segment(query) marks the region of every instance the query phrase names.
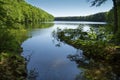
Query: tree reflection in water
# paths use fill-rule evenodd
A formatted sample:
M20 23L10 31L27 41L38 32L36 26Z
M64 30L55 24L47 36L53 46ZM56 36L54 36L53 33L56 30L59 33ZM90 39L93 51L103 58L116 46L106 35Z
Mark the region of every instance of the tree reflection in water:
M55 39L61 42L63 42L69 44L78 49L80 48L84 49L84 55L85 53L87 54L85 58L86 59L79 57L81 56L74 54L76 55L70 55L66 56L72 61L74 61L78 64L78 68L81 68L79 69L84 71L83 72L79 74L76 78L76 80L120 80L120 62L119 57L120 59L120 50L117 50L117 47L115 52L113 49L113 53L112 50L112 48L107 47L108 48L110 48L107 51L101 51L105 49L104 43L110 44L108 36L112 36L106 32L107 33L105 33L106 29L104 27L100 27L100 29L96 28L91 28L89 32L92 33L91 36L86 35L87 32L84 32L83 28L81 27L76 28L78 29L64 29L66 30L56 29L58 30L53 32L53 37L55 37ZM96 34L94 37L94 30ZM98 46L102 46L103 47L98 47ZM95 42L97 42L97 46L96 44ZM105 34L103 34L104 31ZM114 49L114 46L113 48Z
M25 64L23 57L20 56L20 54L22 50L20 46L21 44L27 37L26 32L27 34L27 32L22 25L17 24L13 24L13 26L1 25L0 26L0 34L1 32L0 37L0 80L24 80L26 79L26 75Z

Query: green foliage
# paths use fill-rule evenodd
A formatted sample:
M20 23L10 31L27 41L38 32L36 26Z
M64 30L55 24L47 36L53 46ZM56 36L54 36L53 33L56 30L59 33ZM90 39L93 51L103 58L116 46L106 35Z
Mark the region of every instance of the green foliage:
M17 80L26 80L26 78L27 74L26 76L25 64L24 60L21 56L20 58L20 55L9 53L1 53L0 56L0 72L1 70L0 75L1 75L0 79L3 80L12 80L10 79Z
M27 73L26 70L26 66L25 61L21 55L20 54L22 50L20 46L22 42L26 39L28 35L27 34L27 30L35 28L43 28L52 26L54 24L48 24L40 23L36 25L35 23L32 23L28 25L28 24L25 25L24 23L24 25L17 23L13 24L10 25L12 26L5 25L1 25L0 32L1 33L0 36L0 80L11 80L9 79L18 80L26 80L26 76L27 78L26 73ZM24 27L27 26L29 27Z
M18 27L9 27L5 25L2 25L0 31L1 35L0 33L0 79L3 80L8 80L12 79L17 80L25 80L26 76L25 62L22 56L20 56L20 54L22 50L20 47L21 43L26 39L27 35L26 36L27 32L23 27L23 26L16 24L15 26L17 25Z
M85 56L86 56L88 63L83 62L85 61L75 62L78 63L78 67L84 69L84 70L81 74L77 76L76 80L82 79L83 80L117 80L119 79L120 71L119 69L120 65L119 66L120 60L119 61L120 53L120 46L115 46L115 44L110 42L113 37L113 34L110 34L109 31L106 30L105 27L95 28L90 28L90 30L86 32L80 27L81 28L73 29L64 29L66 30L57 29L56 33L55 30L53 33L55 38L60 41L64 42L71 45L76 48L79 49L83 50L84 57Z
M90 31L86 32L81 29L82 28L74 29L66 29L62 31L63 30L58 29L56 33L57 40L59 40L67 43L75 47L75 48L82 49L84 51L84 55L85 55L90 58L93 58L98 60L102 59L103 60L109 60L113 59L112 56L118 53L116 51L117 49L113 43L110 43L112 38L113 38L113 35L106 31L107 30L103 27L102 27L98 29L96 29L90 28Z
M19 48L19 47L21 43L26 37L27 35L26 34L26 30L22 29L17 30L15 29L0 29L0 33L3 33L1 34L0 35L0 44L1 42L0 48L0 52L5 52L3 51L8 52L6 51L15 52L19 52L22 50L20 49ZM20 33L22 34L19 34Z
M9 25L17 22L20 23L36 22L45 21L49 21L53 20L53 16L49 14L41 9L38 8L26 3L24 0L0 0L0 11L1 9L0 14L0 23L2 22L4 24L9 24Z
M81 76L82 77L82 80L119 80L119 71L120 71L117 67L116 69L115 66L119 67L120 65L115 64L113 65L114 64L109 64L104 62L90 61L90 63L85 65L80 64L82 63L79 64L81 68L82 65L83 68L87 66L86 65L89 67L85 68L84 72L78 75L79 76ZM75 79L77 80L81 79L81 78L77 78L79 79Z

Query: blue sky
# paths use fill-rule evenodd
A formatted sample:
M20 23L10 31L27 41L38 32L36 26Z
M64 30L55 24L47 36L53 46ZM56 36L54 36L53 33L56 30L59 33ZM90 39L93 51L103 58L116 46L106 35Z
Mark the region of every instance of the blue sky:
M106 2L100 6L98 7L93 6L95 7L89 7L91 6L90 2L87 1L89 0L26 0L27 2L46 11L56 17L63 16L84 16L96 13L101 12L109 11L112 7L113 6L112 4L112 0L107 0L107 2Z

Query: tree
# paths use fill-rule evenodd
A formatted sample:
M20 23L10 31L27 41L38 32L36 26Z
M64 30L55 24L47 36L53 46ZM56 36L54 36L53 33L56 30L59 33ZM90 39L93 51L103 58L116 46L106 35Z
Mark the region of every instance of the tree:
M41 9L36 7L29 4L24 0L0 0L0 24L4 24L11 25L14 23L27 23L29 22L34 23L44 21L53 21L54 19L54 17L52 15Z
M114 28L113 33L116 34L118 30L118 15L117 10L118 12L117 5L119 2L120 4L120 0L112 0L113 2L114 15ZM93 7L94 6L99 6L108 0L93 0L91 2ZM89 1L90 1L90 0L89 0Z

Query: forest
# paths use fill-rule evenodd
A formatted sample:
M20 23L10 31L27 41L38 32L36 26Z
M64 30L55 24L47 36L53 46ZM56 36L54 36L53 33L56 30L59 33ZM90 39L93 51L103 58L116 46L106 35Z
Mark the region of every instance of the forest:
M30 28L31 28L30 25L36 24L40 24L37 27L42 28L42 27L46 27L49 25L45 26L42 26L40 23L40 22L53 21L54 17L50 14L41 9L36 7L29 4L24 0L0 0L0 80L26 80L27 75L26 64L26 60L21 56L22 48L21 49L21 44L27 37L27 29ZM29 25L29 26L30 27L26 27L25 25ZM32 26L32 29L33 28L37 26Z
M37 22L48 21L52 21L54 18L52 15L46 12L41 9L31 5L25 2L25 0L0 0L0 11L1 9L0 14L0 24L9 24L9 25L13 23L22 23Z
M77 16L73 17L75 16L69 17L55 17L55 20L58 21L92 21L101 22L105 22L107 19L107 13L109 12L100 12L102 13L97 13L92 15L84 16Z
M54 19L54 16L39 8L27 3L26 0L0 0L0 80L27 80L36 80L31 78L35 77L34 76L34 71L30 71L32 72L30 73L27 71L27 65L29 61L21 55L23 49L21 48L21 44L27 39L31 40L33 35L35 35L35 34L32 30L36 31L40 31L42 35L42 36L39 41L39 35L38 37L39 34L37 34L37 38L35 40L38 40L38 41L34 41L38 43L42 40L42 37L46 39L42 41L47 41L43 44L48 43L47 39L51 38L51 34L53 35L52 39L50 39L52 43L52 45L42 45L42 49L44 46L47 52L47 48L48 50L50 56L46 56L47 53L43 53L42 56L44 56L48 57L48 62L51 66L50 60L54 60L56 64L55 64L51 65L57 69L56 66L60 67L60 68L64 66L65 62L64 64L60 59L58 63L56 59L55 61L52 56L50 54L55 53L49 50L52 49L52 48L53 43L57 42L53 40L53 37L60 42L64 43L62 44L67 44L67 46L72 46L77 50L81 49L82 51L83 49L84 59L75 59L71 61L73 61L77 62L76 63L78 68L83 70L85 72L78 75L77 75L75 80L120 80L120 58L120 15L120 0L112 0L113 2L116 1L113 7L110 11L106 12L102 12L86 16L81 16L59 17L55 17ZM53 26L53 22L52 24L46 24L43 22L55 21L85 21L102 22L106 22L107 24L103 26L96 27L96 25L92 26L90 26L90 30L88 31L84 31L82 26L84 26L84 24L79 24L78 28L74 29L61 29L57 28L57 30L52 32L52 33L47 32L47 28ZM108 0L90 0L88 1L92 1L92 6L100 6L103 2ZM70 61L75 55L71 55L71 54L67 56L64 55L64 57L70 59ZM39 50L33 52L39 52L39 56L44 51L43 49L40 53ZM57 44L57 48L54 49L59 49L61 44ZM85 78L80 78L81 74ZM48 33L44 35L45 37L43 37L44 32ZM37 50L36 45L31 45L33 46L31 47L35 46L36 50ZM54 59L61 58L61 56L61 55L58 57ZM51 27L48 31L52 31ZM31 31L31 35L27 33ZM61 65L56 65L60 63L61 63L63 64ZM39 49L40 49L39 45L37 44L38 48ZM57 52L54 54L59 55ZM41 30L37 30L37 28L41 29ZM63 51L68 48L63 48L64 49ZM47 59L45 59L45 62L47 62ZM42 30L41 28L46 28ZM42 21L44 25L41 23ZM49 33L49 37L47 36ZM42 61L38 61L36 62L40 62ZM51 73L53 72L55 71L51 71ZM30 76L31 79L29 79ZM59 53L62 54L64 53ZM53 69L48 69L51 70Z

